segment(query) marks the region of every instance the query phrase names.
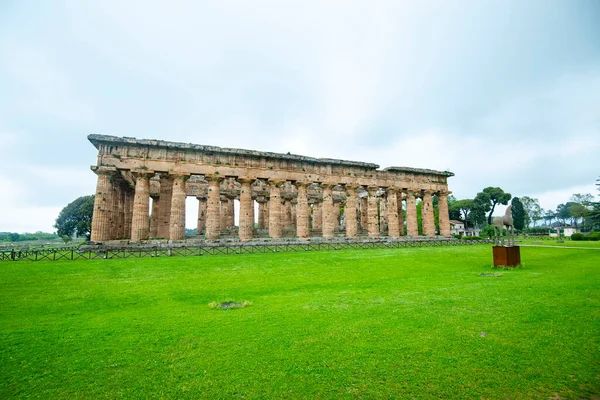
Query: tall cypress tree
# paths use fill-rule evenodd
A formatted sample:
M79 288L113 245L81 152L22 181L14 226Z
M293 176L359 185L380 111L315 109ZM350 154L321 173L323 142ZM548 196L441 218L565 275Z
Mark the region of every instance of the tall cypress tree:
M515 229L520 230L524 228L525 217L525 213L524 208L522 203L518 197L514 197L511 202L512 208L512 215Z

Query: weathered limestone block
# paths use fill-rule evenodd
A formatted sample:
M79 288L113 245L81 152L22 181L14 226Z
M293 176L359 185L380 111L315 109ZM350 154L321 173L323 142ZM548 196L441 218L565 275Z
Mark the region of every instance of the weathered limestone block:
M301 239L305 239L309 237L309 211L308 196L307 192L308 184L301 182L297 182L296 185L298 195L297 196L296 216L296 220L297 236Z
M240 202L239 229L239 237L240 241L247 241L253 239L254 221L254 202L252 198L252 179L242 178L237 180L241 183Z
M111 239L111 215L113 211L113 201L112 197L113 193L112 187L111 178L115 173L117 169L102 167L91 167L98 176L94 204L94 211L92 220L91 235L91 241L98 242L106 241Z
M427 236L435 236L435 230L434 213L432 199L432 193L428 191L425 191L422 196L422 216L423 230L423 234Z
M378 187L376 186L367 186L368 194L368 237L379 237L379 232L378 209L378 199L377 195Z
M406 208L407 217L406 215L407 223L407 236L412 236L410 237L418 236L418 225L416 207L416 202L415 195L413 191L409 190L406 195Z
M402 192L398 192L397 194L398 210L398 219L399 231L399 235L402 236L404 235L404 218L403 205L404 195Z
M340 229L341 206L341 202L335 202L334 200L333 205L333 210L332 208L333 214L333 223L334 231Z
M134 172L135 180L136 178L134 201L133 208L132 227L131 240L134 242L138 242L142 240L147 240L149 236L149 174L148 172Z
M283 211L282 215L283 219L283 227L286 229L292 229L292 209L291 200L286 198L283 202Z
M356 206L357 198L356 193L357 185L346 185L346 192L347 194L346 205L344 209L344 221L345 225L346 237L352 238L356 237L358 228L357 223L357 210Z
M159 222L159 215L160 211L159 204L160 200L159 197L151 196L152 200L152 204L150 222L150 238L158 238Z
M206 234L205 235L206 239L213 240L218 239L220 234L220 215L219 211L220 207L220 181L223 179L216 176L206 175L205 177L208 182L207 207Z
M385 196L382 196L379 200L379 232L382 234L386 232L388 223L387 212L387 200Z
M197 197L197 198L199 202L198 214L197 225L197 232L199 235L203 233L204 233L206 225L207 211L207 199L203 197Z
M322 234L323 238L329 239L334 237L335 220L334 219L334 207L332 193L332 189L333 185L327 184L323 184L323 192L322 213L323 219Z
M313 224L312 228L315 230L320 230L322 231L323 222L323 218L322 203L318 202L317 202L313 204L313 210L312 214L313 218Z
M282 218L281 213L281 200L280 195L281 187L284 181L278 180L269 180L270 188L269 211L269 237L276 239L281 238L281 222Z
M397 188L390 188L387 192L387 200L388 222L388 233L389 237L396 238L400 236L398 212L397 192Z
M185 182L188 177L184 175L175 175L173 179L172 199L171 203L170 234L169 236L171 240L185 240L185 198L186 200Z
M268 218L267 213L268 207L267 200L263 197L257 199L258 205L258 219L257 226L258 224L258 229L266 229L268 226Z
M438 206L439 214L438 218L440 233L440 235L445 236L450 236L450 227L448 206L447 197L449 193L447 192L440 192L438 195Z
M170 224L171 208L172 194L173 182L172 177L167 174L161 174L160 179L160 193L159 197L163 201L159 201L159 223L157 237L167 239L170 237Z
M360 205L360 226L363 231L367 231L368 229L368 196L362 196L359 201Z
M226 205L226 228L229 229L233 229L235 226L235 208L234 206L235 202L234 197L229 197L227 202Z

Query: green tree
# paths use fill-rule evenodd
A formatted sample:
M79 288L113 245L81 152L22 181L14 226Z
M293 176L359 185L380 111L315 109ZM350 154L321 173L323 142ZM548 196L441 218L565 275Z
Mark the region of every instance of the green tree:
M57 230L57 234L61 237L66 238L72 237L75 233L79 236L84 236L89 239L89 237L91 230L91 224L94 206L94 195L84 196L78 198L64 207L57 218L54 226Z
M521 196L520 200L523 206L525 213L525 227L529 227L531 222L533 222L533 226L535 227L537 221L542 220L542 209L539 203L538 199L525 196Z
M557 206L556 211L555 217L561 221L563 225L566 225L566 221L570 218L570 215L567 204L562 203Z
M461 219L461 215L460 211L454 208L453 205L457 200L455 196L453 195L449 195L447 199L448 205L449 215L449 219L454 220L459 220Z
M489 213L487 217L488 224L492 225L492 216L494 211L497 204L507 205L510 200L512 196L510 193L504 192L504 190L498 187L487 187L477 194L475 201L482 206L484 211Z
M556 218L556 214L554 211L550 210L542 210L544 219L546 221L546 225L552 225L552 221Z
M522 203L518 197L514 197L511 202L512 208L512 213L514 228L518 230L522 230L525 225L525 218L526 214Z
M575 226L577 226L577 221L581 220L584 227L587 225L586 220L590 215L593 201L594 197L590 194L581 194L577 193L572 195L570 199L569 212L571 216L575 221Z
M458 217L457 220L462 220L465 224L465 229L468 228L468 222L477 223L477 218L473 219L472 214L474 211L476 214L479 209L479 205L477 205L473 199L463 199L452 202L451 206L451 213L458 213Z

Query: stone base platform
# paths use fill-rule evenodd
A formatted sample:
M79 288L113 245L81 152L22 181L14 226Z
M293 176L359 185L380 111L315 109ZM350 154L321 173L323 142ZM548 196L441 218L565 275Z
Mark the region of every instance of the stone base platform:
M379 244L409 243L424 244L428 243L432 245L443 244L461 243L461 241L452 237L446 237L440 236L432 237L420 236L418 237L404 237L395 239L386 237L374 238L363 237L349 238L342 237L330 239L319 237L310 238L303 240L296 238L282 238L277 240L269 238L258 238L251 241L243 242L236 238L223 238L215 240L207 240L199 238L192 238L185 240L175 241L160 239L156 239L138 242L132 242L128 240L118 240L99 243L90 242L89 244L80 247L78 251L88 251L121 250L127 249L136 250L141 249L145 250L154 249L170 249L200 247L250 247L280 245L307 244L317 244L321 243L336 244L364 244L368 243Z

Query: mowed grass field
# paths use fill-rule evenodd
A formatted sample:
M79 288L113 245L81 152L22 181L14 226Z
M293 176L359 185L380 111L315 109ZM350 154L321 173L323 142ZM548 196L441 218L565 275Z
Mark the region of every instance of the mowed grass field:
M493 270L491 245L457 247L292 253L61 262L7 262L0 265L0 398L234 398L258 399L343 398L477 398L496 399L597 398L600 393L600 250L522 247L523 269ZM247 308L225 310L209 308L209 303L229 300L253 303Z

